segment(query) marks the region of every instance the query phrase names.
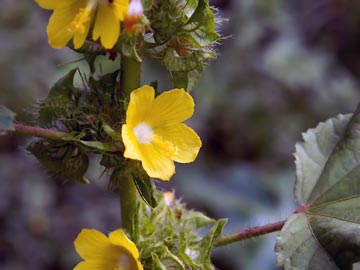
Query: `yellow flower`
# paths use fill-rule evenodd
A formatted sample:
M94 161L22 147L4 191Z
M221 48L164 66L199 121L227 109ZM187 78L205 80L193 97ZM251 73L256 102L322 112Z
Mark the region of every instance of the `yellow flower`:
M171 176L175 173L174 161L182 163L188 163L194 161L198 153L201 146L201 141L198 135L190 128L181 122L191 117L194 111L194 103L192 97L182 89L174 89L163 93L154 99L154 89L149 86L144 86L135 90L131 94L126 116L126 123L122 127L122 137L125 147L124 156L132 159L141 160L143 167L150 177L159 178L163 180L169 180Z
M139 257L139 253L134 243L130 241L122 230L117 230L110 233L108 239L105 235L98 231L93 229L83 229L74 242L75 249L84 260L77 265L73 270L144 270L138 259Z
M48 41L51 46L55 48L63 48L73 38L74 48L79 48L84 44L90 28L92 24L94 15L96 14L92 35L93 40L100 38L101 44L107 49L111 49L117 41L120 34L120 21L123 21L127 13L129 4L129 0L35 0L42 8L47 9L54 10L49 22L47 29L48 35Z

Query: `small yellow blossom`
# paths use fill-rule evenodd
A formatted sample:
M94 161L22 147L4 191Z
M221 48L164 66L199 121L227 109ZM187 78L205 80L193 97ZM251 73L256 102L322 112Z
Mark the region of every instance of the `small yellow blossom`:
M48 41L51 46L55 48L63 48L73 37L74 47L77 49L83 45L87 37L90 27L93 25L92 39L95 40L100 39L101 44L107 49L111 49L118 40L120 33L120 21L124 21L129 5L129 0L35 0L42 8L47 9L54 10L49 22L47 29L48 35ZM96 18L94 18L96 13Z
M122 230L117 230L110 233L108 237L96 230L92 229L83 229L74 242L75 248L78 253L84 260L75 266L74 270L144 270L138 259L139 257L139 253L134 243L130 241Z
M174 89L163 93L155 98L154 88L148 86L144 86L135 90L131 94L126 116L126 123L122 127L122 137L125 147L124 157L142 161L142 166L150 177L159 178L163 180L169 180L175 172L174 161L182 163L188 163L194 161L198 153L201 146L201 141L198 135L190 128L182 122L192 116L194 109L194 101L190 95L182 89Z

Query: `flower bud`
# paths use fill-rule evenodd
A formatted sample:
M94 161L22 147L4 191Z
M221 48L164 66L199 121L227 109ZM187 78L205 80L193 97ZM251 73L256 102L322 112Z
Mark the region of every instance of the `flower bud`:
M128 12L125 18L124 23L124 27L127 33L131 34L137 30L141 30L141 32L145 32L143 31L145 30L143 26L139 26L136 24L140 22L140 21L143 16L143 6L141 2L141 0L132 0L129 6Z

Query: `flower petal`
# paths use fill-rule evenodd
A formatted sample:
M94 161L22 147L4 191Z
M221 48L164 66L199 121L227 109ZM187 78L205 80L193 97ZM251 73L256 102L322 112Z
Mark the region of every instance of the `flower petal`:
M55 9L58 5L61 2L54 0L35 0L35 2L37 2L40 7L46 9ZM67 0L63 1L65 2Z
M119 229L119 230L114 231L109 234L109 238L112 244L115 245L122 247L127 250L128 250L130 254L135 258L133 259L138 259L139 257L139 253L137 248L135 244L127 237L123 231Z
M67 45L67 44L74 35L70 30L69 32L71 22L77 14L81 8L83 8L86 4L86 0L70 0L72 1L67 1L63 3L59 3L57 7L50 18L49 23L47 28L48 36L48 41L51 46L55 48L61 48Z
M90 19L87 21L83 23L84 29L85 30L81 33L75 32L73 41L74 43L74 48L77 49L81 48L85 41L88 35L89 30L91 25L91 19L93 18L94 14L94 9L90 9L92 10L88 10L88 15Z
M103 270L116 269L116 261L112 261L96 260L87 260L81 262L74 267L74 270Z
M78 236L74 242L75 248L78 254L85 260L91 260L99 262L105 262L111 260L115 260L118 258L121 251L118 247L114 246L111 242L105 235L98 231L93 229L83 229Z
M100 4L98 8L97 15L93 32L93 39L96 40L100 37L101 44L107 49L113 48L119 37L120 31L120 22L112 8L111 4Z
M137 269L138 270L143 270L143 267L141 263L137 260L136 259Z
M116 15L117 18L121 21L123 21L127 13L129 6L129 1L127 0L116 0L112 3L113 7L113 10Z
M156 134L161 137L165 140L170 142L175 149L175 150L171 158L175 161L182 163L188 163L194 161L199 151L202 144L199 137L195 131L184 124L175 124L177 125L166 126L162 126L154 131Z
M125 147L124 156L124 157L133 159L137 160L141 160L141 156L138 143L135 135L130 129L129 131L128 125L124 124L122 127L122 139Z
M131 92L129 105L127 111L126 118L126 122L129 128L133 128L143 121L145 117L149 112L152 106L154 99L155 92L153 88L147 85L145 85Z
M164 180L169 180L175 172L175 166L173 161L162 153L159 149L150 144L140 144L139 147L141 151L142 165L145 170L150 177L157 178Z
M164 92L156 98L150 111L145 117L145 121L150 124L154 128L166 125L170 125L179 123L189 118L193 114L194 110L194 102L191 96L186 92L182 89L175 89L168 91Z

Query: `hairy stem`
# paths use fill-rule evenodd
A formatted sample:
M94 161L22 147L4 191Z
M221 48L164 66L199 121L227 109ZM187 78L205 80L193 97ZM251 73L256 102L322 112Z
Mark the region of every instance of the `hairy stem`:
M43 138L47 139L58 140L62 139L67 133L59 131L56 131L39 127L36 127L18 123L14 123L14 130L11 132L18 134Z
M119 184L120 201L121 211L121 215L122 227L126 229L131 235L133 235L134 225L134 217L136 216L137 206L137 198L138 200L137 190L133 179L130 174L123 177L122 178Z
M261 226L257 226L249 228L246 229L238 233L231 234L223 236L216 241L215 240L214 246L217 247L226 245L240 241L251 238L256 237L267 234L277 231L281 230L284 225L286 221L287 220L283 220L278 222L268 224Z
M131 235L133 234L133 229L134 219L136 215L138 198L137 189L134 182L133 177L129 174L121 180L119 188L121 211L122 227L128 230ZM121 61L121 90L125 95L128 100L132 91L140 86L141 67L141 63L133 59L129 58L125 56L122 56Z
M129 98L131 91L139 87L140 85L141 66L141 62L139 62L131 58L124 56L122 56L121 61L121 79L120 81L121 85L121 89L124 93L127 98Z

